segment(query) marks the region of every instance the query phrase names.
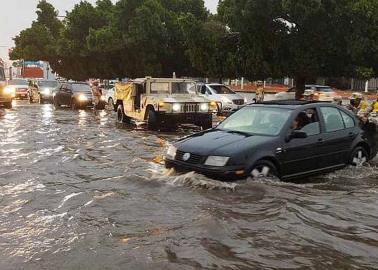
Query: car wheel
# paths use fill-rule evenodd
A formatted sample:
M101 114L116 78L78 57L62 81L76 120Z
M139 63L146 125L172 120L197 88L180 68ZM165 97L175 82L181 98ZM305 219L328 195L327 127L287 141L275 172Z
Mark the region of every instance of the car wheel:
M4 108L7 109L12 109L12 102L7 102L9 103L4 103Z
M148 112L147 117L147 128L150 130L157 130L158 128L158 118L154 110L150 109Z
M369 160L368 158L368 154L365 148L361 147L356 147L352 152L350 159L350 163L351 165L359 167L363 165Z
M74 99L72 99L71 102L71 109L73 110L77 110L78 109L78 105Z
M56 98L55 99L54 97L53 102L55 109L59 109L60 108L60 104L58 102Z
M267 160L261 160L257 162L256 163L251 170L251 172L250 174L253 179L266 178L273 178L278 177L278 174L276 166L271 162Z
M127 123L129 122L129 118L125 115L124 110L122 105L118 105L117 110L117 122L121 124L123 123Z
M113 102L113 99L111 98L109 98L108 103L108 109L112 111L116 110L115 109L115 106Z

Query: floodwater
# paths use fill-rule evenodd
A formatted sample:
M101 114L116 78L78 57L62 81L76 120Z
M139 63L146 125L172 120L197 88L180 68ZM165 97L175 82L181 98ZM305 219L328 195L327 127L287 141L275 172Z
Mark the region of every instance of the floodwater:
M309 180L311 184L300 184L245 180L235 183L221 183L196 174L176 175L166 171L160 161L167 143L192 132L192 130L182 130L177 133L165 134L153 133L131 127L117 127L113 113L103 111L97 115L92 111L54 110L51 105L30 105L20 102L14 109L0 112L0 270L36 269L205 269L373 269L378 267L378 174L375 162L365 168L348 168L341 171Z

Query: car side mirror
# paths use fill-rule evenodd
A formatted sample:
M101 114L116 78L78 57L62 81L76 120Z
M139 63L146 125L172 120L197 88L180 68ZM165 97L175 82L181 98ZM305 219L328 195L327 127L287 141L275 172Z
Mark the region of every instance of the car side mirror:
M288 140L286 141L289 141L293 139L304 139L308 137L306 132L301 131L297 130L293 130L291 134L288 136Z

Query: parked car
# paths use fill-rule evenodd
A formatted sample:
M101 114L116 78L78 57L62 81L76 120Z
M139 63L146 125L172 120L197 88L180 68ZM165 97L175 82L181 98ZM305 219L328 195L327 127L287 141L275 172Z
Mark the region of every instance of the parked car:
M94 106L94 101L91 88L87 83L83 82L67 82L62 84L54 94L53 97L53 103L56 108L60 108L62 106L68 106L74 109L82 109ZM102 102L105 103L105 99L102 99Z
M13 87L11 88L15 89L15 98L20 99L28 99L28 90L29 84L28 80L24 79L14 79L8 81L8 86Z
M201 127L204 129L208 129L212 127L212 115L214 109L216 112L216 104L212 102L208 99L188 92L195 84L194 80L166 78L157 78L145 77L147 78L138 79L125 83L117 83L115 92L117 119L118 123L127 122L132 119L146 123L148 128L155 131L161 127L175 128L180 124L193 124Z
M206 97L212 101L218 103L216 104L221 104L221 108L218 110L223 114L227 114L231 112L239 109L245 104L246 100L243 96L233 91L228 87L222 84L206 84L198 83L197 86L197 93L202 96Z
M290 88L286 91L275 94L275 96L274 100L295 100L296 96L296 89L297 88L294 87Z
M309 95L314 100L327 102L331 102L340 97L337 94L332 88L328 86L316 85L306 85L305 87L305 91L304 95L308 97ZM293 87L284 92L282 92L275 94L275 96L274 100L295 100L296 94L296 89L297 88Z
M320 101L331 102L332 102L339 97L337 93L330 87L329 86L315 85L307 85L306 87L306 91L305 91L307 95L312 95L314 100Z
M259 104L248 105L236 112L215 128L192 135L177 142L170 146L167 152L165 164L167 168L174 168L179 171L195 171L211 177L230 180L240 178L245 178L250 176L254 178L275 176L283 180L299 178L343 168L348 164L359 165L375 157L377 153L375 139L360 128L359 121L354 114L342 107L329 103L298 101L276 101Z
M53 94L54 90L58 87L58 82L55 80L38 80L28 85L30 86L29 87L29 97L30 103L38 102L41 104L48 103L52 103L53 101Z
M0 106L2 106L8 109L11 109L12 107L12 101L15 96L16 92L16 89L12 86L7 86L6 84L6 80L3 66L0 65Z

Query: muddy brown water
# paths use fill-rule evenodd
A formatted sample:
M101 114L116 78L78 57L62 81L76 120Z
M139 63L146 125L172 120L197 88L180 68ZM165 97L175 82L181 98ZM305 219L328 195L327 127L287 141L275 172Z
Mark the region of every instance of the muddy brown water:
M300 184L245 180L235 183L221 183L196 174L177 175L166 172L160 162L167 143L194 131L182 130L177 133L153 133L131 127L117 127L113 113L103 112L96 115L91 111L54 110L51 105L29 105L19 101L13 110L0 111L0 269L212 269L373 269L378 267L378 174L375 162L365 168L349 168L330 174L310 179L308 184Z

